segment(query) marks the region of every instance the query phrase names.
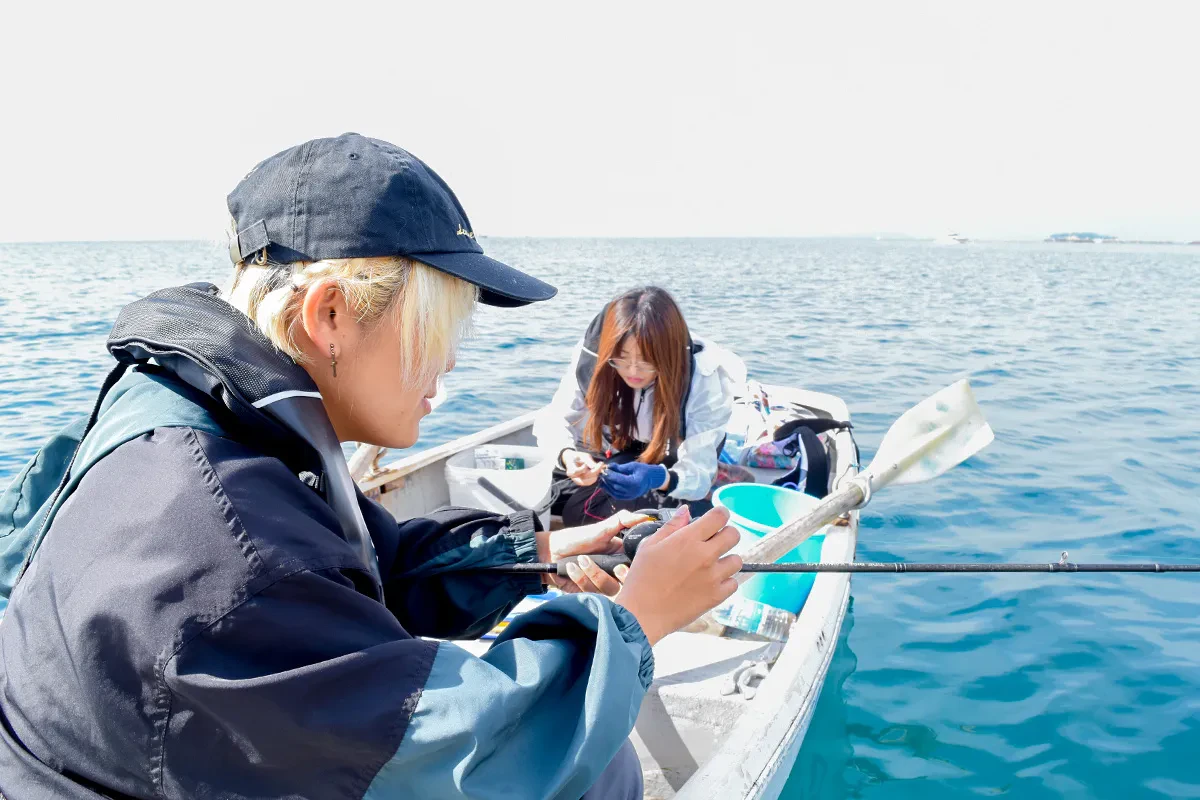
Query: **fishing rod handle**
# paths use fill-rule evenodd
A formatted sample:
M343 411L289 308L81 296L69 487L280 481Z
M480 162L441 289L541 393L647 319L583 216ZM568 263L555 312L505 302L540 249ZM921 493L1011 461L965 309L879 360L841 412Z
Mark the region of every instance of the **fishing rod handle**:
M629 566L643 540L654 533L666 522L659 518L645 521L634 526L623 533L623 555L588 555L593 562L607 573L615 577L615 567L622 565ZM556 573L559 577L569 578L566 568L569 563L578 564L578 556L571 556L558 560L555 564L557 568Z
M616 567L622 565L629 566L641 543L665 524L664 516L669 517L661 509L656 513L657 517L640 523L625 531L623 537L623 555L589 555L588 557L610 575L615 575L614 571ZM556 562L557 570L558 577L569 577L566 571L567 563L578 563L578 556L570 556Z
M614 576L616 567L622 565L629 566L632 561L625 555L587 555L589 559L607 573ZM557 568L556 573L559 577L568 578L567 564L578 564L579 556L569 556L554 562Z

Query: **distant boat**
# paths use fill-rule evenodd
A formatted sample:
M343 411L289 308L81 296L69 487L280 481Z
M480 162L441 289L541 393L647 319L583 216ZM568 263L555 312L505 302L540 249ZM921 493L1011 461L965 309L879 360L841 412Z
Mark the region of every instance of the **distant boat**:
M1072 233L1056 233L1048 237L1043 241L1054 243L1096 243L1115 242L1118 237L1091 232L1074 232Z
M959 234L955 232L948 232L947 234L934 240L936 244L944 244L948 245L955 244L964 244L970 241L968 237Z

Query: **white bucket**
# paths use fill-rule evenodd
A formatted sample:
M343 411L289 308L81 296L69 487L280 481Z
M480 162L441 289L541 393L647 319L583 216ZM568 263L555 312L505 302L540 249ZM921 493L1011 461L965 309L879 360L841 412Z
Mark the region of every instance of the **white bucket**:
M449 458L444 467L451 505L480 509L501 513L511 513L518 510L510 507L478 482L480 477L485 477L524 508L538 510L543 529L549 529L550 514L549 507L553 460L546 452L536 447L509 445L486 445L461 452ZM506 459L523 459L524 468L506 469L501 462Z

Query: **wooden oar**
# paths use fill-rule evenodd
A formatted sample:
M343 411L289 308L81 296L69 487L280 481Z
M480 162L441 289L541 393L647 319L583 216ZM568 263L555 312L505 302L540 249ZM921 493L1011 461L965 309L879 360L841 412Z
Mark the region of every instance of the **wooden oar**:
M742 554L743 561L773 563L825 526L846 512L866 505L876 492L889 486L919 483L934 479L977 453L993 441L994 435L972 393L968 381L963 379L937 392L908 410L890 427L870 466L803 516L787 523L755 544ZM739 584L753 576L748 572L738 575Z

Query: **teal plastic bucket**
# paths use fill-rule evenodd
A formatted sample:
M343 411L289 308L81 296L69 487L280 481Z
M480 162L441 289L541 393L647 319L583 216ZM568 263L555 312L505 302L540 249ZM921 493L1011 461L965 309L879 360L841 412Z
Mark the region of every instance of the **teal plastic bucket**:
M817 498L794 490L767 484L743 484L722 485L713 495L714 505L726 508L730 513L730 522L741 531L741 539L734 552L741 553L782 525L808 512L820 502ZM813 586L815 573L781 574L757 574L739 587L738 593L750 599L798 614ZM818 532L779 559L776 563L819 563L824 532Z

